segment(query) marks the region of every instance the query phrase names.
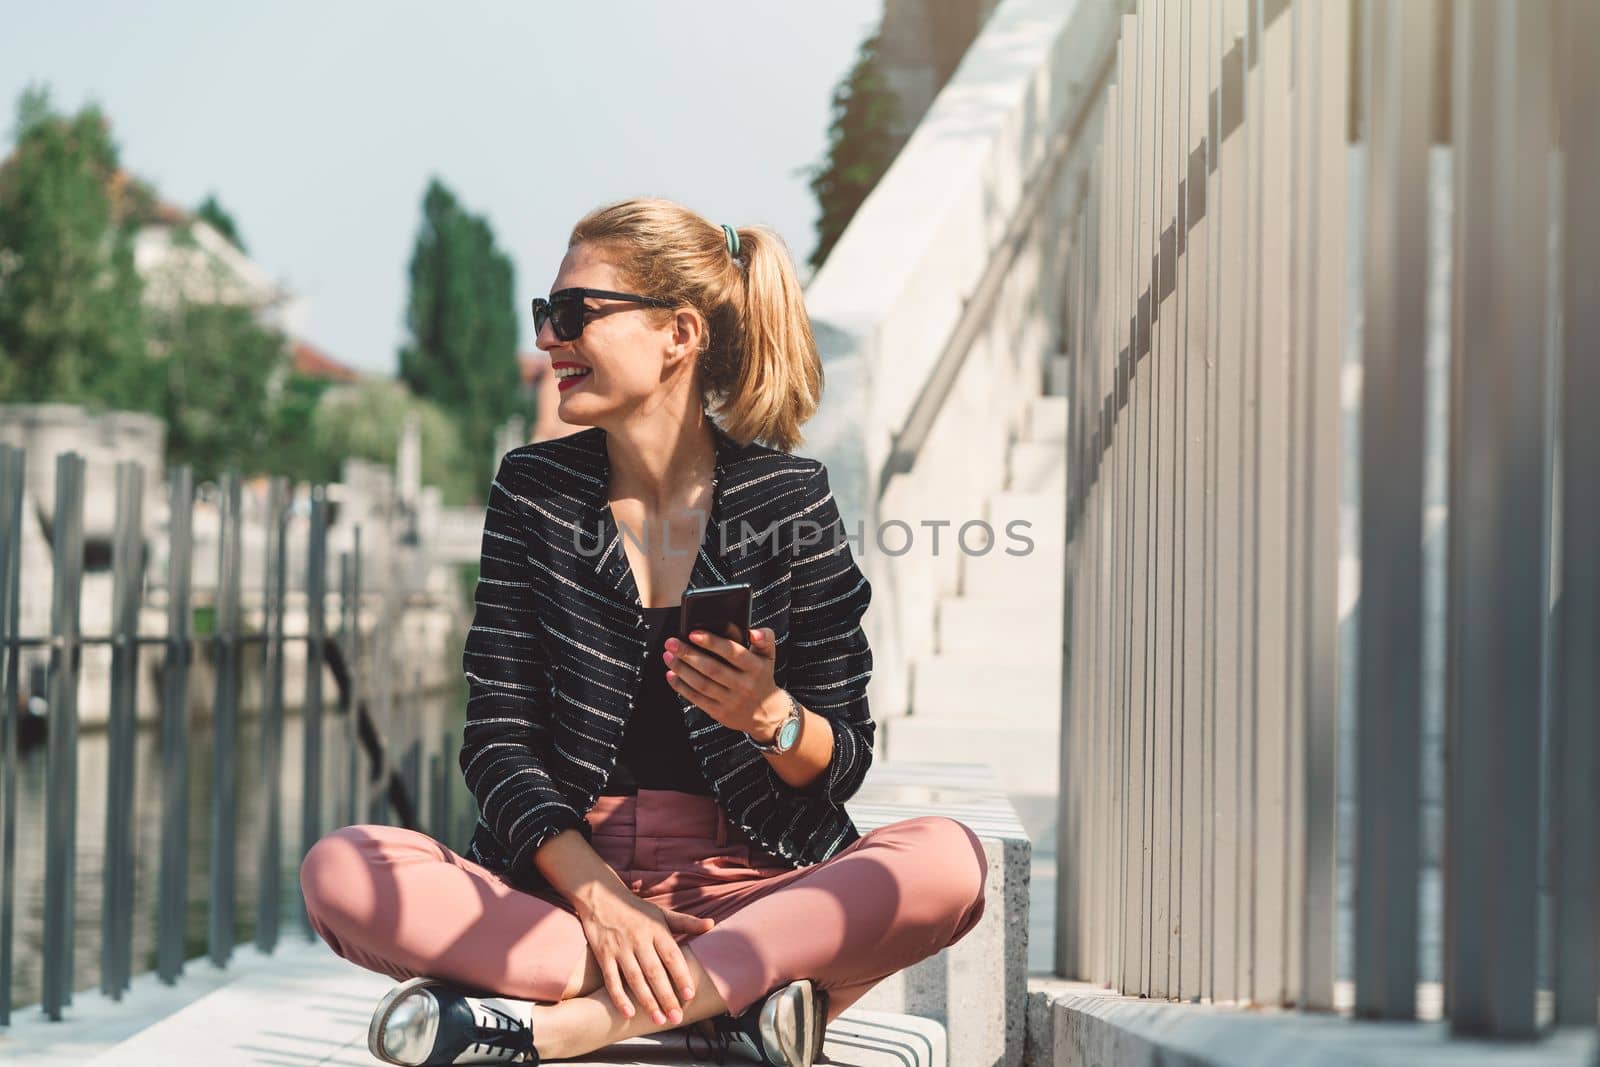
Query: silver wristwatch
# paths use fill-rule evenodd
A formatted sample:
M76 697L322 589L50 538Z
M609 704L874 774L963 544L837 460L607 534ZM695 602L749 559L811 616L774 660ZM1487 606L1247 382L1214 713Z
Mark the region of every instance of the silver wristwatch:
M772 743L762 743L747 733L746 737L755 748L764 753L784 753L792 749L797 742L802 723L802 715L800 706L791 693L784 691L790 702L789 713L780 725Z

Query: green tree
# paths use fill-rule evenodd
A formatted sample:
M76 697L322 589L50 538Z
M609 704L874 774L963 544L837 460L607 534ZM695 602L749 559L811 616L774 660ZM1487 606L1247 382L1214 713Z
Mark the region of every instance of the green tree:
M234 219L220 204L214 195L209 194L196 210L196 217L208 223L241 252L247 254L247 249L241 237Z
M284 336L261 325L249 307L182 301L157 328L157 346L161 353L163 392L162 414L167 424L167 462L193 464L198 477L213 477L225 469L239 469L243 474L286 473L277 447L285 433L286 416L274 410L278 392L289 373L289 353Z
M891 164L900 147L894 132L899 107L881 72L878 59L881 31L876 31L861 44L854 64L834 90L828 147L823 162L810 170L810 187L821 209L817 223L818 242L807 261L814 269L820 267L858 208Z
M455 420L436 404L414 396L402 382L371 377L349 385L336 386L324 396L315 414L313 437L327 454L336 457L352 456L387 465L395 464L401 434L409 416L417 417L421 440L421 477L423 484L439 486L445 504L463 505L474 501L484 491L477 465L472 462Z
M96 410L110 407L151 411L160 407L159 381L151 374L141 302L142 284L134 266L133 244L140 187L122 173L106 119L93 104L66 118L51 110L48 88L30 86L19 99L13 136L16 150L0 170L0 398L11 402L68 401Z
M295 480L324 483L340 478L339 456L328 448L318 428L317 415L322 399L333 383L290 371L283 377L272 403L268 420L268 456L272 473L283 474Z
M514 292L514 271L510 258L497 248L485 218L471 214L436 177L431 181L423 199L423 217L409 267L410 293L406 320L410 338L399 353L399 375L416 396L432 401L455 420L468 455L482 459L468 464L473 472L485 466L493 445L495 427L524 407L519 398L520 373L516 355L518 332Z

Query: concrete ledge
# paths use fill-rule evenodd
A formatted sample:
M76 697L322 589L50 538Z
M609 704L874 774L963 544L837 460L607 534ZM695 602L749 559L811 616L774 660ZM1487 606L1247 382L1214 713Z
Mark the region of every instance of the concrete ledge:
M338 958L322 942L309 943L292 938L269 957L252 951L237 969L187 977L155 999L147 989L117 1005L97 996L80 995L62 1023L29 1019L0 1039L0 1062L21 1067L73 1064L114 1067L206 1062L221 1067L249 1064L320 1064L357 1065L377 1063L366 1049L366 1032L374 1007L394 981ZM822 1062L847 1067L948 1067L945 1029L936 1020L862 1009L858 1004L830 1024ZM694 1067L698 1062L686 1052L683 1030L619 1042L582 1058L558 1061L576 1067Z
M1018 1067L1022 1061L1026 1031L1029 888L1032 850L1028 835L991 767L983 764L931 763L877 760L861 790L846 805L861 832L895 821L929 814L956 818L975 831L983 843L989 864L984 917L960 942L880 982L853 1007L902 1013L934 1019L947 1028L951 1063L966 1067Z
M820 1064L842 1067L944 1067L948 1062L944 1027L933 1020L900 1014L863 1010L856 1004L829 1025ZM583 1059L551 1061L569 1067L703 1067L703 1062L686 1055L682 1033L674 1031L663 1040L655 1036L635 1038L611 1045ZM735 1055L730 1057L730 1063L749 1062ZM696 1049L705 1047L697 1042Z
M1447 1023L1396 1023L1358 1022L1343 1016L1166 1002L1121 996L1089 984L1037 978L1029 984L1027 1065L1041 1067L1113 1064L1124 1067L1456 1067L1595 1067L1600 1048L1594 1028L1566 1028L1535 1044L1450 1039Z
M164 985L153 971L135 975L121 1001L94 991L76 991L60 1022L48 1020L37 1003L13 1011L11 1025L0 1028L0 1063L33 1067L80 1064L182 1009L203 996L258 972L283 967L286 961L304 959L327 952L321 943L309 947L291 935L275 954L263 954L252 945L237 946L228 969L215 968L205 956L188 960L176 984Z

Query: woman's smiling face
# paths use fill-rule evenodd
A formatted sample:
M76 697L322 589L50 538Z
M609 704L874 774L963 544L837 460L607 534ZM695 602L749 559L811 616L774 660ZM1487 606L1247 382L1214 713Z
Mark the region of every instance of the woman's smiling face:
M553 323L546 321L535 340L538 347L549 353L559 392L558 415L562 421L577 425L598 425L610 421L615 414L637 410L691 364L675 355L685 340L680 315L659 326L653 324L660 311L632 302L602 298L584 299L586 325L581 335L570 343L557 338ZM568 250L549 292L578 287L633 292L597 247L581 242Z

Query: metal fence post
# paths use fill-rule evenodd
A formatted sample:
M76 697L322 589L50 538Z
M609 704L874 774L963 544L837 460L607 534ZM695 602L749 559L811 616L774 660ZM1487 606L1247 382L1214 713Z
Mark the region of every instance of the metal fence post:
M162 982L171 985L183 971L187 909L189 746L189 677L193 654L191 599L192 565L193 469L181 466L171 471L168 478L169 520L169 559L167 571L167 636L162 673L161 743L162 747L161 848L157 942L157 972Z
M144 578L142 505L144 469L134 462L118 463L116 478L117 497L113 557L112 655L110 705L108 719L109 766L105 802L106 818L102 891L101 991L119 1001L131 978L135 784L135 746L139 672L139 610L143 597Z
M1429 246L1428 163L1432 85L1430 36L1434 26L1431 0L1368 0L1365 12L1367 177L1361 413L1361 603L1357 701L1357 795L1354 945L1357 1014L1370 1018L1413 1019L1417 978L1422 679L1424 372Z
M43 958L42 1008L49 1019L59 1022L63 1008L71 1004L74 933L78 716L77 689L81 659L79 619L83 555L83 507L84 459L76 452L67 452L57 457L54 510L52 526L53 580L47 758L46 873Z
M310 507L305 584L306 597L305 682L303 717L303 741L304 763L302 781L303 797L299 855L302 860L322 834L323 816L322 790L324 769L324 713L322 687L326 641L327 515L326 493L322 485L310 488ZM297 893L296 900L301 929L308 935L313 934L303 896Z
M0 443L0 699L4 699L0 709L0 1025L10 1025L14 958L16 881L16 838L18 783L18 702L20 650L18 644L20 613L20 554L25 468L23 451Z
M215 666L215 696L213 706L213 764L210 854L211 859L208 942L210 960L218 967L226 966L234 944L236 866L235 841L237 818L237 746L240 650L241 482L238 472L231 471L222 476L219 500L218 574L212 642Z
M1454 92L1455 178L1455 332L1452 364L1450 538L1445 983L1453 1032L1510 1038L1536 1035L1540 709L1547 591L1546 466L1547 440L1546 282L1551 106L1547 65L1551 55L1550 6L1542 0L1508 5L1486 0L1457 0Z
M1560 434L1560 511L1561 579L1553 708L1557 787L1554 817L1559 856L1555 888L1555 1018L1559 1024L1594 1024L1600 985L1600 845L1595 828L1600 799L1600 674L1594 650L1600 647L1600 496L1594 477L1600 466L1600 433L1594 415L1600 408L1600 223L1587 195L1600 185L1600 125L1595 121L1594 101L1600 97L1600 70L1594 62L1593 43L1600 40L1600 7L1585 0L1569 0L1561 11L1560 118L1564 197L1561 277L1563 318Z
M256 947L269 953L277 943L281 885L283 700L284 678L284 603L286 594L288 517L287 504L291 496L285 479L277 475L269 480L265 521L266 528L263 592L263 626L264 632L263 705L260 718L261 767L256 920Z

